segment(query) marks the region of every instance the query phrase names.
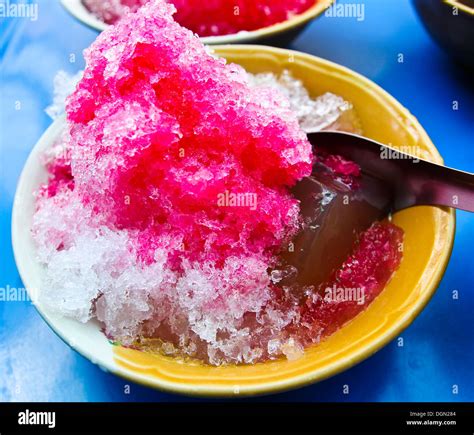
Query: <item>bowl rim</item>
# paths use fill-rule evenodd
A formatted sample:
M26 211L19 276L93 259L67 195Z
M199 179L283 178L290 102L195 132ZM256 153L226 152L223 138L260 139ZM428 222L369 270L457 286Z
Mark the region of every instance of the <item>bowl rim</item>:
M448 209L446 215L447 224L446 233L446 243L438 258L437 267L433 270L425 269L424 274L430 274L424 286L427 291L408 309L402 318L364 347L356 350L349 356L331 363L323 370L313 370L289 378L241 387L239 397L262 395L286 391L321 381L337 374L359 363L375 353L395 338L398 334L409 326L427 304L434 294L443 276L449 261L454 242L455 222L455 210ZM64 333L54 325L54 316L39 307L35 304L37 311L56 334L67 344L87 359L114 374L131 381L167 392L200 397L237 397L232 385L220 386L204 384L195 387L185 384L143 375L123 367L114 360L112 365L97 361L94 351L84 346L72 345ZM383 97L395 108L411 120L417 131L428 145L434 156L442 160L436 148L419 122L391 95L372 81L350 69L330 61L301 52L258 45L222 45L213 48L220 54L231 51L238 53L259 51L267 54L276 53L294 56L314 63L315 59L321 65L349 74L378 95ZM59 119L51 124L33 148L21 173L17 186L12 213L12 244L15 259L19 273L25 287L29 292L35 287L31 285L31 277L21 261L24 256L19 245L20 235L23 230L18 223L20 208L19 194L28 176L26 170L30 162L36 159L40 144L59 129Z
M238 33L228 35L201 37L202 42L209 45L236 44L249 42L271 37L298 27L302 26L318 16L331 7L336 0L317 0L316 3L304 12L293 17L283 22L252 31L242 31ZM83 4L81 0L60 0L63 7L75 18L92 29L103 31L110 26L103 22L90 13Z
M459 0L444 0L444 3L450 6L470 15L474 16L474 7L472 7L463 3Z

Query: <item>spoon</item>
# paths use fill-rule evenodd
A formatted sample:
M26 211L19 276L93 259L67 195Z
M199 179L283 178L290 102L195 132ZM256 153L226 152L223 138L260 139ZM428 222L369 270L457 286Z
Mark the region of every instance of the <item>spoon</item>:
M308 132L308 138L317 154L321 152L340 156L357 164L361 170L358 187L353 189L337 180L320 162L314 165L312 175L301 180L293 189L293 194L301 203L301 211L305 224L303 228L292 242L292 249L282 255L285 262L298 271L297 276L282 284L290 284L295 281L302 286L313 285L317 288L329 278L333 271L337 270L350 255L360 234L367 229L376 221L388 218L393 213L407 208L421 205L444 206L474 212L474 174L460 171L439 165L402 152L383 144L354 134L329 131Z
M339 155L358 164L361 168L362 172L374 178L374 182L382 183L389 187L392 194L390 199L391 213L419 205L425 205L444 206L474 212L474 174L461 171L430 162L399 151L391 147L355 134L329 131L309 132L307 137L313 146L329 153Z

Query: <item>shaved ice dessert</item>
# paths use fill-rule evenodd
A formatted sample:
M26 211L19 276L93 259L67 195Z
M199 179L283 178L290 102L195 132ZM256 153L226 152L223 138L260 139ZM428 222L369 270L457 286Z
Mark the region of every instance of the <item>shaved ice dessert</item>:
M303 13L315 4L318 0L208 0L204 1L198 0L167 0L176 7L177 11L175 18L178 23L203 37L233 34L243 31L252 31L286 21L295 16ZM135 12L150 0L82 0L86 8L98 18L108 24L113 24L128 13Z
M354 110L348 102L330 93L312 99L302 84L289 73L250 75L240 67L213 56L193 33L173 21L174 7L158 0L149 2L135 14L130 14L102 33L85 54L87 66L72 95L67 99L65 129L44 159L50 178L38 191L32 231L44 272L40 302L50 310L85 323L96 318L111 341L127 346L198 359L210 364L251 363L281 357L298 358L310 344L318 342L363 310L381 291L401 261L402 231L389 223L376 223L361 236L351 255L321 287L285 285L288 276L299 272L283 265L282 253L290 249L293 239L306 224L292 189L300 180L311 175L316 160L349 189L356 189L359 167L336 156L315 156L302 128L360 130ZM365 301L326 299L322 290L329 287L361 288ZM332 199L321 198L322 207Z

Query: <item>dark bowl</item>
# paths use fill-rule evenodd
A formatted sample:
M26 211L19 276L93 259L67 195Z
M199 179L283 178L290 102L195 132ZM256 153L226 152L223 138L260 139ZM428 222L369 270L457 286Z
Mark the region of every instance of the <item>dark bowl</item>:
M474 0L413 0L414 5L424 25L433 38L455 59L471 68L474 68Z

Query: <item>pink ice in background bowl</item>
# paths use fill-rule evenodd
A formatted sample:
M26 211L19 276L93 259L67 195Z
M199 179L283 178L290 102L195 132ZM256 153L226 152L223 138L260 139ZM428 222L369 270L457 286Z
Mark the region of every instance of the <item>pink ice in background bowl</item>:
M202 37L228 35L237 33L241 31L252 31L286 21L296 15L303 13L316 4L318 0L209 0L205 1L199 0L167 0L176 7L175 21ZM150 0L81 0L87 9L102 21L108 24L113 24L126 14L130 12L135 12Z

